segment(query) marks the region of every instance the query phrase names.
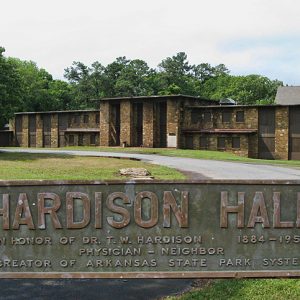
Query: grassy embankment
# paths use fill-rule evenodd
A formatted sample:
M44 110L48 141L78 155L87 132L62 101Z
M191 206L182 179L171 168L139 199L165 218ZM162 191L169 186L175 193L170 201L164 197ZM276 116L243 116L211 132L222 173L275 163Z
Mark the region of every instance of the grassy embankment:
M149 164L131 160L125 159L91 157L87 157L64 155L59 155L19 153L0 153L0 180L21 180L25 179L36 180L42 179L55 180L118 180L126 179L118 174L119 168L139 167L146 168L153 175L155 179L163 179L176 180L185 179L184 175L177 171L167 167Z

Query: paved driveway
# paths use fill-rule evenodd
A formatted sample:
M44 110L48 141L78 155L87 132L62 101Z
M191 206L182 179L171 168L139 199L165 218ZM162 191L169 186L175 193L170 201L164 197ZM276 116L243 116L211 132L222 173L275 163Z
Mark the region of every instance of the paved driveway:
M300 169L259 164L233 162L229 162L209 160L188 158L171 157L155 155L145 154L121 153L90 151L75 151L59 150L25 149L9 149L1 148L0 151L11 152L43 153L77 155L106 157L116 157L133 158L152 163L171 167L186 172L192 173L195 179L203 178L214 179L231 179L235 180L239 179L252 180L293 180L300 179Z

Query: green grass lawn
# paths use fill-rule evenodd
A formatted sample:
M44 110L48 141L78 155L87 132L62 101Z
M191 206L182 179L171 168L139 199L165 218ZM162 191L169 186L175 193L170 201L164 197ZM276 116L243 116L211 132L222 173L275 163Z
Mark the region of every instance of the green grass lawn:
M148 154L154 154L166 156L187 157L191 158L204 159L217 160L248 163L263 164L278 165L283 166L300 168L300 160L273 160L253 159L239 156L232 153L219 151L199 150L180 149L168 148L152 148L130 147L126 148L118 147L106 147L84 146L75 146L73 147L69 147L55 148L58 150L67 150L90 151L119 152L133 153Z
M176 297L167 297L166 300L198 300L206 299L219 300L224 299L229 300L277 300L300 299L300 280L294 279L225 279L219 280L211 281L203 287L184 294L184 295Z
M17 153L0 153L0 180L21 180L25 179L36 180L42 179L65 180L118 180L127 179L117 173L120 168L135 167L139 167L146 168L152 175L156 179L170 180L185 179L183 174L173 169L167 167L149 164L127 159L104 158L96 157L85 157L65 155L60 155Z

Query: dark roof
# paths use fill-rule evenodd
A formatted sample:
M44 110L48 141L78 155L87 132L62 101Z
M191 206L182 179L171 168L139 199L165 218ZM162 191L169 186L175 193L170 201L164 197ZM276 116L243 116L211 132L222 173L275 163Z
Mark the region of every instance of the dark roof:
M206 98L203 97L193 96L179 94L177 95L158 95L144 96L140 96L122 97L116 97L106 98L94 99L91 101L103 101L122 100L138 100L157 99L169 99L186 98L198 100L212 101L216 102L216 101Z
M278 87L276 96L275 101L276 104L287 105L295 105L300 104L300 86L281 86L283 87Z
M15 113L15 115L26 114L48 114L65 113L76 113L93 112L100 112L99 108L98 110L93 109L95 110L74 110L58 111L50 111L34 112L19 112Z
M222 108L220 109L229 108L233 108L231 109L240 108L251 108L268 107L279 107L296 106L300 106L300 102L299 104L289 105L276 104L262 105L258 104L252 105L209 105L211 106L198 105L192 106L194 105L186 106L186 108L197 108L201 109L205 108L209 109L214 108Z

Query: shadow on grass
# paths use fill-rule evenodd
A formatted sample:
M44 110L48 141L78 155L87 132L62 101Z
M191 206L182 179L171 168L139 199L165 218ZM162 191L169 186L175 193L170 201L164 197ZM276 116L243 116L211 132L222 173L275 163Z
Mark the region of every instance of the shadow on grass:
M58 154L54 154L26 153L11 153L1 152L0 150L0 162L3 161L32 161L36 160L54 158L59 159L72 159L76 156L70 155Z

